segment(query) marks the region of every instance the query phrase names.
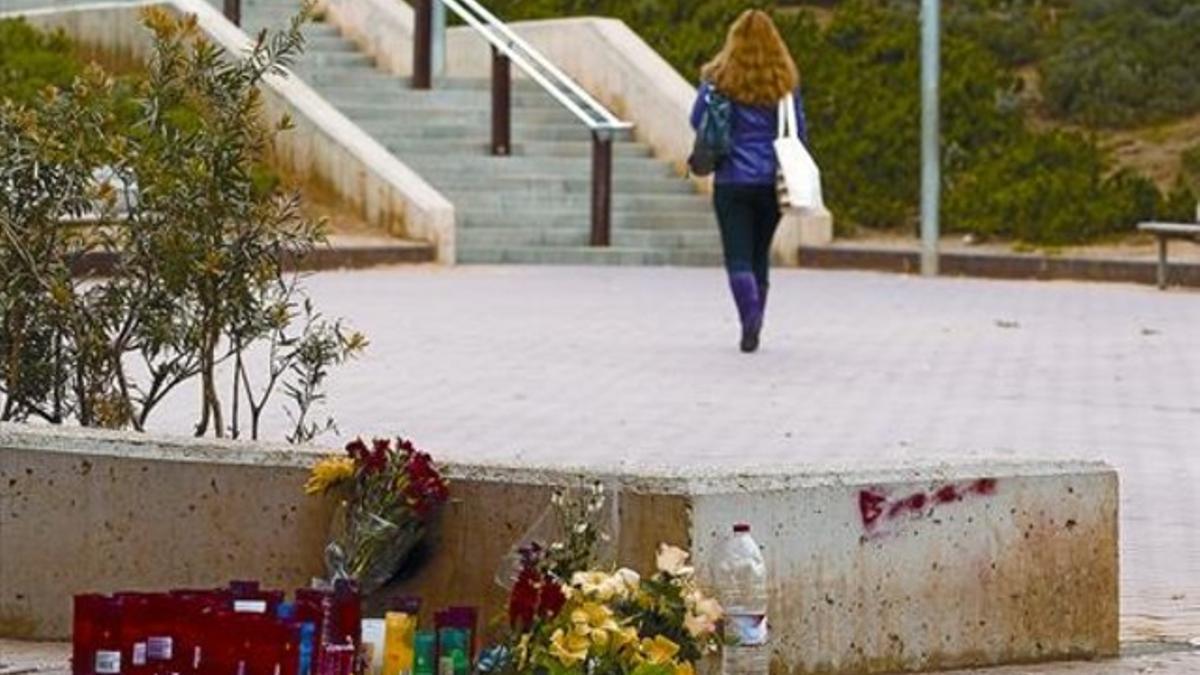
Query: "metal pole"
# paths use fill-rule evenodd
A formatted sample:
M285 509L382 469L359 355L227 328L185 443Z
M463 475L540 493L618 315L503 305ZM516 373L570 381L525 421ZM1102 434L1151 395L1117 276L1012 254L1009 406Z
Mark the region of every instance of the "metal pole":
M432 27L431 46L432 50L431 63L432 74L436 77L444 76L446 67L446 36L447 16L445 4L439 0L432 0Z
M510 59L493 46L492 51L492 108L491 112L492 128L492 154L498 156L507 156L511 154L511 64Z
M226 18L235 25L240 27L241 23L241 0L224 0L223 5L223 12Z
M921 20L922 24L922 56L921 79L922 101L922 183L921 206L921 274L927 276L936 276L938 272L938 241L939 237L940 177L939 84L940 72L940 0L922 0Z
M591 246L606 247L610 245L611 235L612 183L612 132L607 130L593 130L593 153L591 215Z
M432 89L432 0L415 0L414 13L415 24L414 29L414 42L412 88L420 90Z

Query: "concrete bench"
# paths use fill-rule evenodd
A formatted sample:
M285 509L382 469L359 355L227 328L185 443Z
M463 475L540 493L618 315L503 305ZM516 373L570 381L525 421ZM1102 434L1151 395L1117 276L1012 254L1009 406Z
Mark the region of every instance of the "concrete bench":
M1138 225L1139 231L1152 234L1156 237L1158 245L1158 257L1157 280L1160 289L1165 289L1168 281L1168 260L1167 256L1169 240L1174 239L1190 240L1200 245L1200 223L1191 224L1181 223L1143 222Z
M1118 647L1118 497L1116 472L1099 463L1031 461L971 461L952 464L834 465L784 467L758 474L692 469L603 474L620 503L613 532L619 559L647 573L659 541L691 546L699 572L705 576L714 551L734 520L748 521L765 553L770 573L773 672L863 675L1116 655ZM319 573L332 503L304 495L301 486L321 450L107 432L0 424L0 638L61 639L70 635L72 593L215 585L233 578L260 579L272 587L294 588ZM494 580L501 558L544 508L553 485L579 484L576 471L523 466L515 462L510 466L448 465L454 495L429 541L428 559L392 591L423 596L428 607L479 604L487 618L503 613L507 596Z

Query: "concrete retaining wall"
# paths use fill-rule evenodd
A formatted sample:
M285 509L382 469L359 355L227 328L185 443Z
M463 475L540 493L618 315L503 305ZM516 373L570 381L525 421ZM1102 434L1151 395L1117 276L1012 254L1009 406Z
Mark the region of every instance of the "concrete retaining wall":
M277 155L299 176L318 176L371 223L394 233L435 243L439 262L453 263L455 254L455 219L453 205L423 179L296 77L269 76L263 85L267 114L273 118L290 115L296 128L277 137ZM45 28L60 28L78 42L136 58L146 58L151 45L149 32L141 26L137 13L155 2L143 3L103 3L21 12L30 23ZM200 27L211 40L233 54L249 49L249 38L204 0L171 0L161 5L179 13L196 14Z
M702 576L719 539L734 521L750 521L770 564L774 673L872 673L1116 654L1117 646L1117 479L1105 465L1033 462L895 467L875 470L850 467L783 469L771 476L707 475L698 471L676 474L598 476L616 486L620 508L618 540L621 561L647 571L660 540L692 546ZM301 494L306 469L319 451L110 433L0 425L0 637L64 637L69 629L70 595L79 591L217 584L232 578L260 578L274 586L294 587L321 571L321 552L330 516L329 503ZM578 483L578 471L514 467L448 466L454 494L417 573L394 590L419 593L434 607L454 603L482 604L487 617L502 611L504 593L493 581L501 556L543 508L551 485Z

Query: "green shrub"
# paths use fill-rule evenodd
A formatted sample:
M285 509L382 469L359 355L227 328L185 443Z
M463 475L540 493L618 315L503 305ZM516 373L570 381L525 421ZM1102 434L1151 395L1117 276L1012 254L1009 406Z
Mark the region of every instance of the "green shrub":
M1184 151L1181 158L1182 162L1182 171L1185 178L1200 185L1200 144L1197 144Z
M948 187L943 207L943 216L948 231L969 232L991 237L1017 240L1039 245L1060 245L1084 243L1109 235L1126 233L1135 222L1155 218L1161 210L1159 191L1149 179L1124 170L1105 178L1106 160L1093 141L1079 134L1068 132L1052 132L1040 134L1023 134L1019 142L1007 146L980 162L971 172L958 176Z
M49 34L38 31L30 26L22 19L0 19L0 99L10 99L18 103L28 102L47 86L63 89L69 86L83 68L74 55L71 43L61 32Z
M1200 111L1200 3L1184 0L1079 0L1041 66L1045 104L1051 113L1067 120L1091 126L1124 127L1158 122Z
M1179 211L1188 197L1180 188L1164 198L1149 180L1124 171L1113 176L1107 159L1090 138L1075 134L1037 134L1025 129L1021 83L1012 70L1051 55L1044 66L1050 109L1074 121L1113 123L1174 115L1200 103L1200 2L1180 0L946 0L944 8L941 96L946 219L949 229L1052 245L1080 242L1130 230L1138 220ZM920 121L918 0L848 0L821 4L834 10L832 21L823 31L808 11L774 12L779 27L800 64L815 157L822 167L827 200L840 223L881 229L913 226L919 202ZM749 5L742 0L492 0L498 15L511 20L599 14L623 19L690 81L696 81L699 66L720 48L727 24ZM798 4L778 1L766 7Z

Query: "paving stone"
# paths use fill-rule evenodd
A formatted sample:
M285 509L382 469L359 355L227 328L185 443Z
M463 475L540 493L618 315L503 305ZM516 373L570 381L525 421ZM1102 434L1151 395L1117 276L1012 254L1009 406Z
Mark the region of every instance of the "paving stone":
M898 458L1030 457L1103 459L1120 469L1122 481L1123 608L1125 637L1190 639L1200 634L1200 490L1200 348L1200 294L1112 284L1044 283L919 278L867 273L776 270L760 353L738 353L736 316L721 271L683 268L417 267L313 275L306 284L324 313L345 317L372 340L368 355L331 375L329 398L343 435L406 433L446 458L596 466L704 463L745 468L839 460L862 461ZM180 392L154 424L161 429L187 430L197 407L192 394ZM265 436L282 438L287 418L279 413L267 421Z

